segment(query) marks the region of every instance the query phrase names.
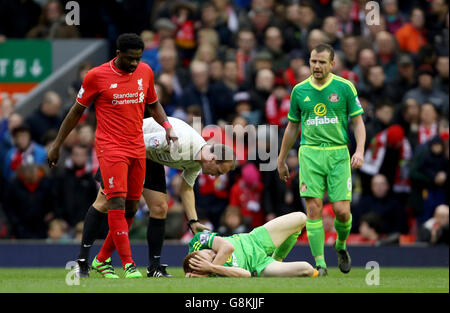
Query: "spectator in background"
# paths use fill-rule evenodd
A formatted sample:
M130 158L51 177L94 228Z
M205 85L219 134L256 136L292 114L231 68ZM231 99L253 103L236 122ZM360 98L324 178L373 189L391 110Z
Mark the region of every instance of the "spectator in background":
M172 40L175 35L176 26L170 19L166 18L161 18L155 21L155 26L156 34L148 30L144 30L140 35L144 43L144 49L142 55L142 61L148 64L156 74L161 70L161 64L159 56L160 50L163 42L167 39Z
M357 59L358 59L358 63L352 70L358 77L358 82L357 89L360 90L366 88L368 73L369 68L377 64L375 52L371 49L367 48L364 48L359 51Z
M396 92L393 87L390 83L386 81L386 75L382 66L380 65L375 65L368 68L367 77L366 91L369 95L369 101L375 104L384 98L387 99L391 99L395 98Z
M8 150L3 163L3 175L6 180L10 179L19 168L21 165L30 164L45 164L47 156L45 148L31 140L31 136L30 129L24 124L13 129L11 134L14 144L14 146Z
M223 65L223 82L230 90L234 95L238 91L239 87L238 78L238 67L236 61L233 59L226 59Z
M94 201L97 195L97 184L93 177L92 172L88 167L88 148L81 145L75 145L72 149L71 156L65 167L64 171L55 177L55 182L53 191L56 204L55 212L57 217L66 221L70 227L74 227L78 222L83 221L89 207Z
M434 80L435 85L440 91L444 92L447 96L448 98L449 92L449 56L447 55L440 55L437 59L436 66L437 76Z
M396 103L400 103L404 100L404 96L405 92L414 88L417 87L417 82L416 78L414 62L411 56L406 53L404 53L398 56L397 63L397 71L398 75L392 82L393 87L396 92L395 96L392 100Z
M207 43L202 43L204 44L199 45L194 55L193 60L201 61L206 63L210 66L212 62L217 59L217 53L213 46L211 44Z
M410 18L409 22L404 24L401 28L399 28L395 34L401 50L414 54L416 54L422 46L423 46L427 43L427 39L425 33L425 15L422 9L417 7L412 10L410 14Z
M368 213L375 213L380 216L382 222L381 229L381 233L387 234L399 232L404 233L408 232L407 216L405 207L392 195L390 186L386 177L381 174L376 174L371 180L371 193L367 195L363 195L357 204L352 208L353 224L353 229L358 229L360 226L362 216Z
M360 220L359 228L358 229L360 237L359 243L372 245L376 245L379 241L379 240L382 235L382 221L379 215L376 213L371 212L363 215Z
M390 126L393 119L394 113L394 107L391 101L387 98L384 98L376 103L375 112L375 118L370 121L366 126L366 147L371 143L371 141L376 135ZM373 99L371 96L369 99Z
M403 128L399 125L393 124L386 129L378 133L370 142L364 157L364 163L360 170L360 175L363 195L370 193L371 179L378 174L382 174L387 177L388 182L395 193L406 192L410 191L408 167L412 156L412 152L410 144L405 137Z
M433 217L427 220L419 230L418 233L418 241L425 242L432 244L444 244L449 245L449 206L445 204L441 204L436 207Z
M26 37L36 39L64 39L79 38L80 35L76 27L72 25L68 25L65 20L64 10L62 4L57 0L49 0L43 7L39 20L38 25L34 27L28 32Z
M351 13L353 5L352 0L333 0L332 4L334 16L337 18L339 25L340 32L344 35L349 35L351 34L356 35L360 35L361 29L360 22L353 18Z
M283 50L283 37L280 28L273 26L266 28L264 40L265 46L268 50L271 55L272 61L272 68L276 74L280 74L289 67L289 59L287 54Z
M287 115L289 111L290 105L290 96L281 78L278 78L275 83L272 92L267 99L265 107L265 119L267 123L271 125L275 125L283 129L287 126Z
M250 90L250 97L253 108L262 112L265 112L265 108L267 100L272 92L275 81L275 77L272 71L268 69L262 69L257 72L255 83L255 88Z
M88 157L86 164L86 171L92 173L90 174L95 175L97 171L99 166L98 159L96 154L95 145L95 129L90 125L85 123L77 126L77 144L81 145L87 149Z
M398 75L397 68L397 45L395 37L390 33L386 31L381 31L375 35L375 50L380 64L381 64L386 75L386 82L389 83L394 82Z
M261 175L257 167L252 163L248 163L241 169L241 177L231 188L229 202L229 206L233 206L239 208L243 216L245 225L246 225L251 229L263 225L265 221L265 215L261 203L263 189L264 187L261 180Z
M226 24L226 20L221 17L219 11L214 2L204 1L201 7L200 14L200 20L197 27L202 28L210 28L216 30L219 36L219 40L221 45L225 45L229 46L232 42L232 33Z
M17 169L17 176L12 177L9 181L5 193L5 212L10 223L13 238L22 239L43 239L47 237L48 223L54 215L54 200L51 192L52 188L50 179L46 177L43 169L38 164L28 163L21 166Z
M413 190L411 194L411 201L414 206L420 225L432 217L434 208L439 204L446 202L446 191L448 187L448 183L447 179L449 166L448 163L448 158L445 154L443 141L439 136L435 136L434 138L424 145L421 149L417 151L411 163L410 174Z
M69 229L69 227L65 220L59 219L54 219L49 222L49 224L47 233L47 237L48 237L46 241L50 243L67 243L70 239L70 237L68 233Z
M420 107L416 99L412 98L408 98L402 106L398 113L398 116L395 122L401 125L405 132L405 135L412 147L414 152L418 143L418 132L420 121Z
M307 79L311 76L311 71L309 66L307 65L303 65L298 68L296 75L297 73L297 78L299 82L301 82Z
M333 16L329 16L324 19L322 26L322 30L327 38L326 41L329 44L336 50L340 50L340 47L341 43L340 38L342 34L339 28L338 21L337 17Z
M26 124L29 125L32 140L40 144L42 143L42 137L48 130L53 129L58 130L62 122L60 114L62 103L61 97L57 93L53 91L49 91L44 94L43 101L39 108L30 115L26 120Z
M386 25L387 29L391 34L395 34L403 25L406 21L404 17L400 11L399 12L398 1L396 0L384 0L382 3L382 7L385 15L386 17Z
M436 36L439 35L442 30L445 29L449 11L449 6L448 1L444 0L432 0L430 9L429 14L426 19L426 26L429 42L434 42Z
M238 207L233 206L229 206L222 215L222 219L220 227L217 229L217 233L221 236L231 236L237 234L248 232L248 228L246 226L243 221L244 221L241 211Z
M298 79L298 75L297 75L299 68L303 65L305 65L304 55L302 51L300 50L292 50L289 54L289 67L284 71L283 76L286 84L291 88L295 87L296 84L300 82Z
M182 96L184 86L188 85L189 79L188 74L185 69L178 66L179 64L178 54L176 49L166 48L162 48L159 52L158 57L161 67L160 71L155 73L159 80L161 79L161 76L165 74L170 76L171 83L169 84L162 83L167 87L165 88L169 88L169 94L172 89L177 100Z
M423 103L420 109L420 121L418 131L418 138L417 140L419 145L424 144L439 134L439 128L438 119L439 115L435 107L432 103Z
M237 35L237 40L236 61L238 69L238 82L243 83L249 77L246 77L246 73L250 72L250 65L252 64L253 58L256 52L255 50L256 42L255 36L253 32L249 29L240 29Z
M171 21L176 25L175 38L176 45L179 50L180 54L180 60L183 67L187 67L189 64L195 50L196 45L195 34L195 16L197 12L197 8L195 4L191 2L185 1L175 1L170 9Z
M326 42L327 38L324 32L320 29L314 29L310 31L310 32L307 39L307 43L306 47L307 51L306 56L307 56L307 60L305 60L305 63L309 64L309 57L310 53L318 44Z
M23 119L21 116L14 112L14 103L10 98L6 98L1 101L0 106L1 104L0 111L0 164L3 164L3 160L6 153L11 148L13 144L10 131L13 128L23 123Z
M343 60L342 60L345 68L349 69L353 69L358 63L358 57L359 47L358 38L352 35L348 35L341 38L341 49L344 55Z
M269 9L262 7L255 7L248 13L248 17L250 21L250 25L251 29L255 36L257 47L258 49L264 45L264 37L266 29L270 26L273 19L273 13Z
M187 86L180 101L181 106L187 109L188 107L193 105L200 106L202 110L202 119L203 125L217 124L218 118L226 118L229 113L234 111L234 106L232 98L232 92L225 86L223 82L219 82L215 84L210 84L209 79L209 67L207 63L200 61L193 61L190 66L190 71L192 80L192 84Z
M426 101L435 105L437 109L443 113L448 111L448 107L449 103L448 96L433 85L433 81L434 73L433 68L429 65L421 65L418 69L417 76L418 74L418 87L410 90L404 95L404 99L413 98L417 99L420 105L424 104Z

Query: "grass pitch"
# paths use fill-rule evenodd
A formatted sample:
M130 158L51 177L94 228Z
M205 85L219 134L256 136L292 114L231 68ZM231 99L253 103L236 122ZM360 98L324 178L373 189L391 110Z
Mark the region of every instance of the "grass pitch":
M170 279L164 278L123 279L110 280L104 279L98 274L91 270L91 277L81 279L78 285L67 285L66 278L69 283L74 282L70 271L62 268L0 268L0 293L96 293L100 292L113 293L117 292L134 293L315 293L319 292L332 293L449 293L449 268L380 268L379 285L368 285L365 280L370 271L363 268L353 268L349 274L344 275L336 268L329 268L329 276L318 278L191 278L184 278L182 268L169 268L169 272L176 277ZM122 269L117 268L118 276L123 277ZM145 268L139 268L140 272L145 275Z

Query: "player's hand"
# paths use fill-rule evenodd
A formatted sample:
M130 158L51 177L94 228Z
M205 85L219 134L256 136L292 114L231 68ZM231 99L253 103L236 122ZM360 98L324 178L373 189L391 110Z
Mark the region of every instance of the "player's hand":
M191 227L194 233L195 234L199 232L204 232L202 231L208 230L210 231L211 229L204 225L198 222L191 224Z
M200 255L196 255L190 259L189 262L191 268L195 271L204 273L205 272L212 272L212 270L213 264L202 256Z
M49 167L51 168L55 166L56 166L57 163L59 158L60 152L60 147L52 145L49 150L47 155L47 159Z
M364 153L359 151L356 151L353 155L351 159L351 165L352 169L360 169L362 166L364 162Z
M284 182L288 182L287 181L289 177L289 170L287 165L284 161L283 163L278 163L278 171L280 179L284 181Z

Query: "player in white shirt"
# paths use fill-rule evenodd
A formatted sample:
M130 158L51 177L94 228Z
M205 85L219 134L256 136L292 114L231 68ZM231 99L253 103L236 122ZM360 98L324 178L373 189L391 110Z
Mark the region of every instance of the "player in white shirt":
M194 234L207 228L198 221L195 205L195 198L193 188L196 179L200 173L218 176L226 173L235 168L235 156L232 148L221 144L208 144L195 129L180 119L169 117L168 119L178 138L178 142L176 146L171 142L167 144L166 131L152 118L146 118L143 122L143 131L147 154L146 173L143 195L150 212L150 216L147 234L149 254L149 266L147 270L147 277L172 277L166 271L166 265L160 265L160 256L164 238L165 222L168 209L164 166L182 170L182 181L180 193L181 200L188 220L188 225ZM106 196L102 193L103 185L100 173L98 172L96 178L102 185L98 193L97 198L86 215L79 256L77 261L79 266L77 270L80 277L89 277L89 271L88 261L90 248L95 240L103 219L106 218L107 208ZM130 210L126 212L126 217L131 218L137 213ZM112 265L108 264L108 272L113 271Z

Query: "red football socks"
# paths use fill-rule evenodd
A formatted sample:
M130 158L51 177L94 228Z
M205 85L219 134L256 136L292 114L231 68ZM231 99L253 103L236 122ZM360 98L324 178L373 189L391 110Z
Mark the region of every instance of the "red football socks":
M111 256L113 251L117 248L118 253L121 259L123 268L127 263L134 263L131 256L131 251L129 242L128 231L132 224L133 218L125 218L125 210L108 210L108 222L110 230L106 239L100 251L97 256L97 260L100 262L103 262Z

